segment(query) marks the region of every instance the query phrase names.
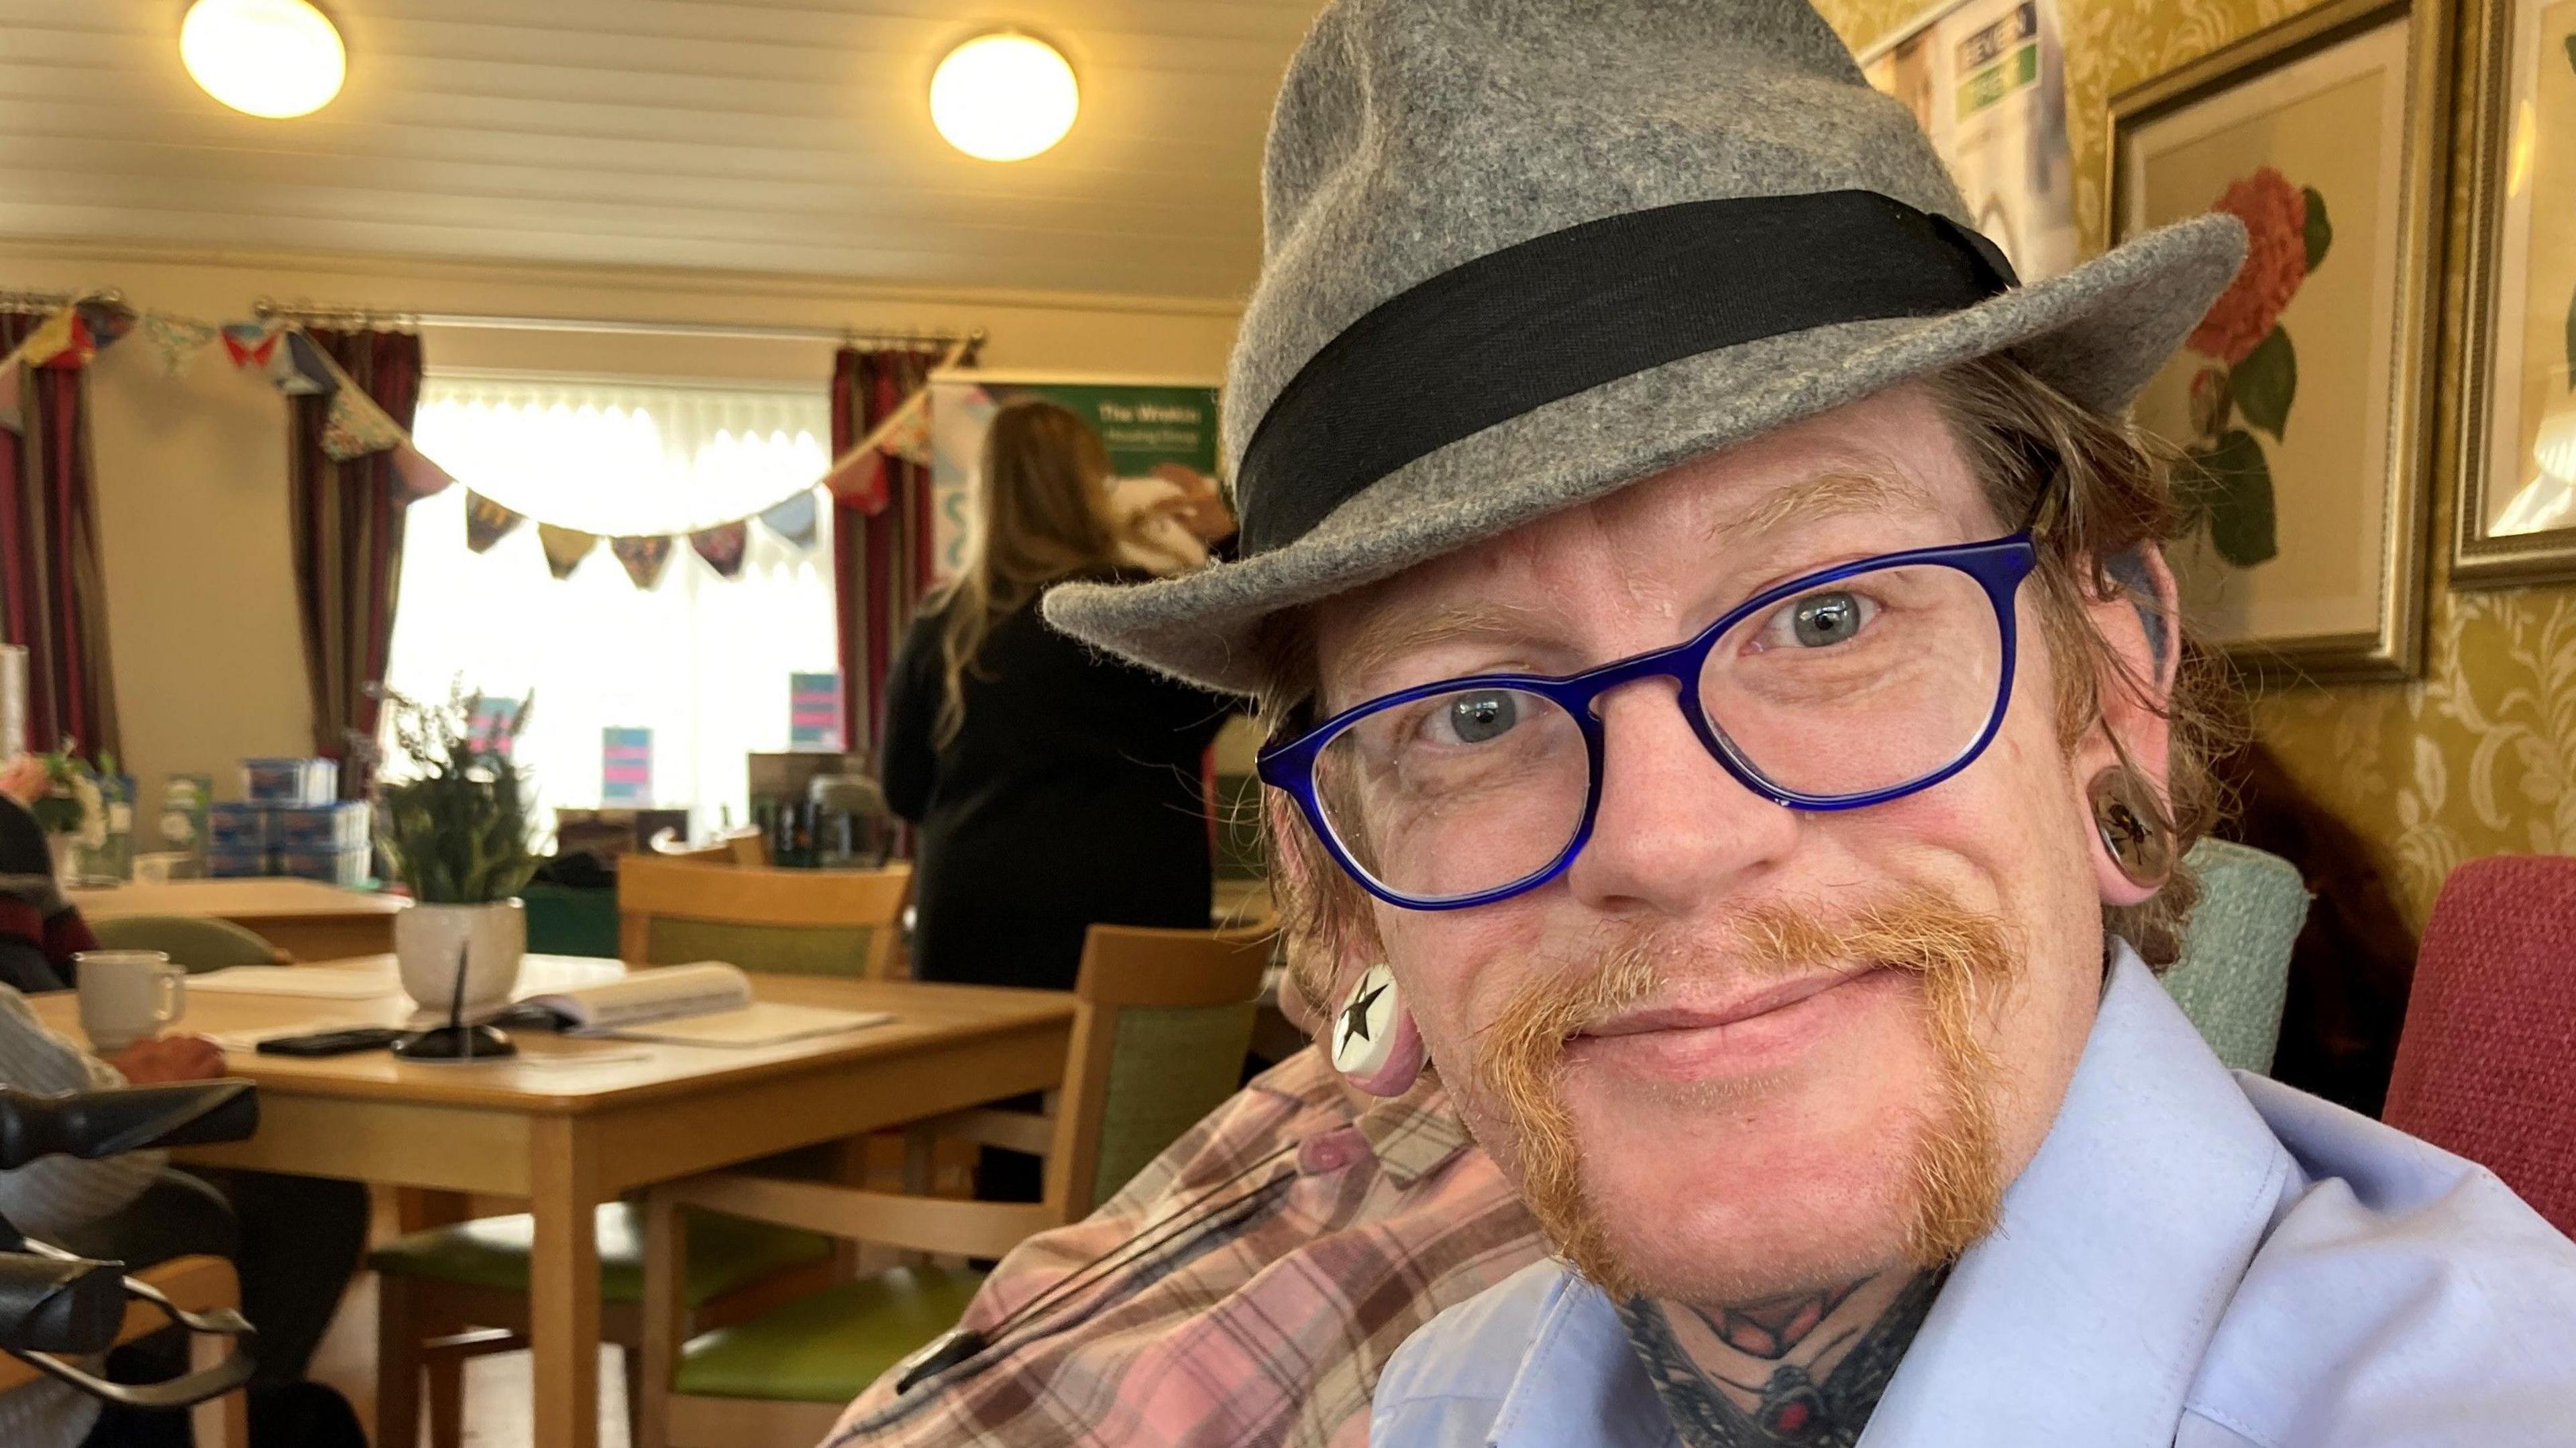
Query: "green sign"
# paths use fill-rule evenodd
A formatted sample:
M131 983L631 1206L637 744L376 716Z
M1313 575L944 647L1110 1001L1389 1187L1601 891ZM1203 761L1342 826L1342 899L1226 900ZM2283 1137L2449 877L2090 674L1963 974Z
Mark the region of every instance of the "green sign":
M1144 477L1160 465L1176 463L1213 477L1218 463L1218 389L1212 386L1065 380L995 373L959 372L938 375L932 381L933 561L937 579L952 577L963 561L968 503L985 433L995 412L1017 401L1040 399L1063 405L1091 424L1103 439L1115 478Z

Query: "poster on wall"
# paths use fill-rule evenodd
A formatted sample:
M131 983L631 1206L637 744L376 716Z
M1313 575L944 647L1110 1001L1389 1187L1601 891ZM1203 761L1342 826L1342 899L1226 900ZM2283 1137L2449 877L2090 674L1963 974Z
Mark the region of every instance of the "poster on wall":
M790 719L789 750L838 752L843 749L840 675L836 672L793 672L789 675Z
M601 804L605 807L631 807L649 804L652 798L652 729L611 726L603 729Z
M2413 106L2414 30L2404 6L2352 7L2366 23L2321 46L2302 43L2295 28L2261 34L2178 75L2113 99L2111 235L2117 239L2214 210L2235 214L2249 233L2247 264L2135 403L2137 424L2182 450L2176 493L2191 513L2184 536L2168 550L2190 619L2246 665L2321 676L2399 677L2413 669L2422 559L2423 443L2429 410L2432 287L2424 280L2434 224L2424 185L2432 130Z
M1959 0L1908 26L1861 55L1863 69L1873 86L1907 103L1957 182L1978 229L2005 251L2024 284L2071 269L2077 259L2072 156L2066 123L2063 51L2055 0Z
M985 369L933 372L930 381L933 528L932 539L933 583L953 577L964 560L969 508L987 427L1000 408L1028 398L1057 402L1083 417L1100 433L1109 455L1113 478L1124 484L1145 479L1159 467L1176 464L1213 478L1217 463L1217 387L1210 383L1130 380L1066 375L996 373Z

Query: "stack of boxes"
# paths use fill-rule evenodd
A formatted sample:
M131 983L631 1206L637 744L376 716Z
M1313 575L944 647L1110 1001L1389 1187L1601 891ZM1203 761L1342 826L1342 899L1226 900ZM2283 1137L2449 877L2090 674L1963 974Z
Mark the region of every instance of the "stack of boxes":
M284 875L348 887L363 886L372 875L371 818L367 803L337 800L337 762L314 757L310 759L253 759L243 761L243 801L213 803L207 815L207 873L218 878Z

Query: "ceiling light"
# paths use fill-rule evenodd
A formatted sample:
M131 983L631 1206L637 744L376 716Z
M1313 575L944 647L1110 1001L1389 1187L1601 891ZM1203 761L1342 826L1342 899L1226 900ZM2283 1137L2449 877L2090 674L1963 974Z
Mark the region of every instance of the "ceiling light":
M338 94L345 78L346 58L342 39L330 20L307 0L195 0L183 20L179 42L183 64L196 82L220 103L252 115L273 118L301 116L322 107Z
M1080 104L1079 88L1069 63L1057 49L1023 33L1001 32L976 37L955 48L939 65L931 83L930 104L934 125L950 143L969 155L991 161L1018 161L1043 153L1062 139L1074 123Z

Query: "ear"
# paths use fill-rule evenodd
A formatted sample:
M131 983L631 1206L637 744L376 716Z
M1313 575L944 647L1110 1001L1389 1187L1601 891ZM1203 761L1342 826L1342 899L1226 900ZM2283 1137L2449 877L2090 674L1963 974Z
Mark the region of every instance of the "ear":
M2099 717L2076 744L2071 761L2073 804L2083 817L2102 899L2111 905L2136 905L2154 896L2157 886L2136 884L2116 864L2094 825L2088 791L2092 781L2106 770L2130 768L2146 781L2160 810L2170 819L2170 707L2180 660L2178 589L2159 548L2143 544L2107 562L2104 570L2116 586L2108 598L2086 600L2086 611L2092 632L2108 645L2108 658L2096 659Z
M1280 993L1281 1008L1358 1090L1381 1096L1398 1096L1411 1088L1426 1063L1427 1052L1389 968L1378 960L1363 915L1360 920L1325 925L1303 944L1316 953L1330 952L1330 958L1294 961L1288 989ZM1331 869L1289 798L1275 789L1264 792L1275 889L1294 899L1317 900L1344 882L1319 874ZM1368 907L1345 901L1344 909Z

